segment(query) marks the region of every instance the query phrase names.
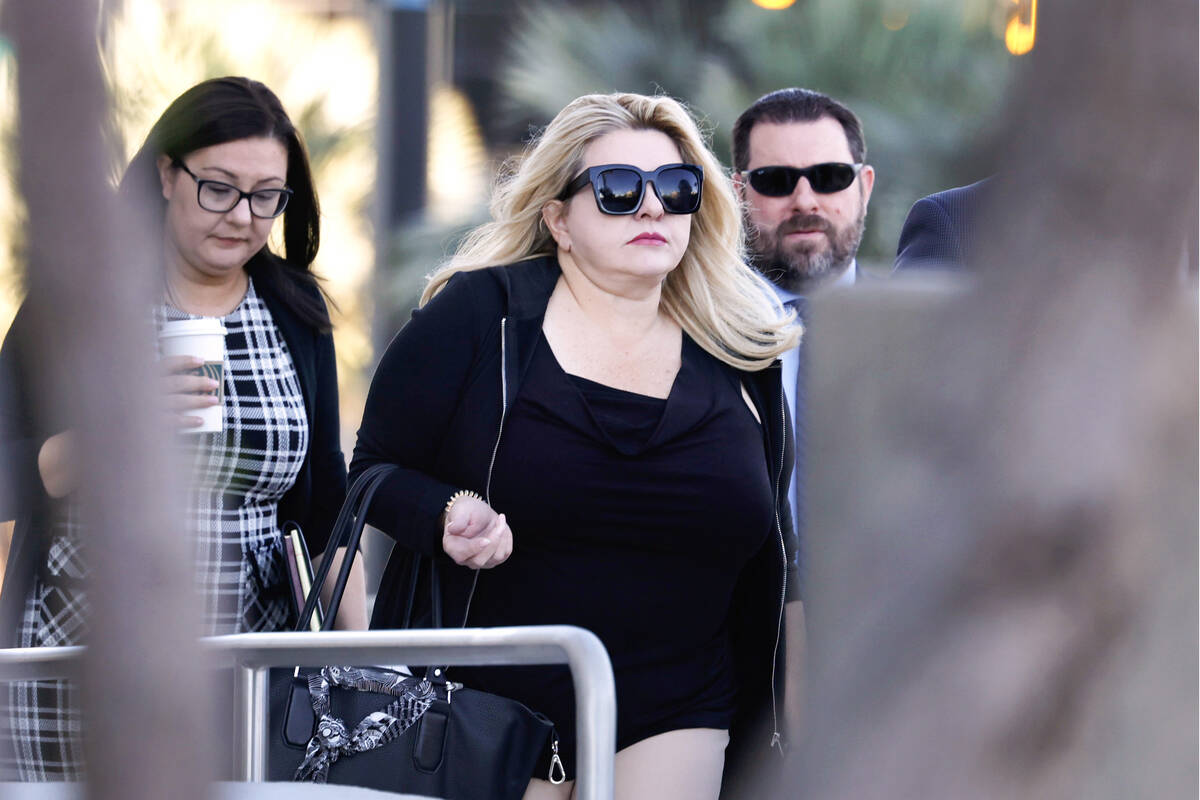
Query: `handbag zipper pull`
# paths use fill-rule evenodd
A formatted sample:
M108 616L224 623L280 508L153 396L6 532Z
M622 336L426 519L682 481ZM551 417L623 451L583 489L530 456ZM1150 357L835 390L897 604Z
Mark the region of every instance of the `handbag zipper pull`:
M551 745L552 755L548 778L550 783L554 785L559 785L565 782L565 769L559 755L559 741L556 733L552 733Z

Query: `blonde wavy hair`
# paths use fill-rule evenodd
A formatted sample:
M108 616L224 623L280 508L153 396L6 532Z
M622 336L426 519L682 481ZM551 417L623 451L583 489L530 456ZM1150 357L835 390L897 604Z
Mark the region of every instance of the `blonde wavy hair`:
M420 301L424 306L456 272L509 264L556 253L556 244L543 220L542 207L556 198L583 167L584 151L591 142L614 130L657 130L667 135L679 148L683 161L701 166L705 172L700 210L693 217L689 244L678 266L667 275L663 286L661 306L698 345L720 360L742 370L760 370L797 343L801 332L793 314L785 314L769 284L745 262L741 209L731 181L707 145L695 121L683 105L670 97L618 93L585 95L569 103L528 146L522 155L509 160L501 169L494 188L490 207L492 220L467 234L454 255L430 276Z

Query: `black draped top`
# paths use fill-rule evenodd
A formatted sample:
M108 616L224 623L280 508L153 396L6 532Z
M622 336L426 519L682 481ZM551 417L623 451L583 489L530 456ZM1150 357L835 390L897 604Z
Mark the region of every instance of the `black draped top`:
M737 690L728 625L734 589L741 570L771 532L774 505L760 425L742 395L737 373L703 351L684 334L679 372L666 400L623 391L564 373L543 335L539 342L527 375L506 420L491 487L492 507L506 515L514 537L514 553L503 565L481 572L469 616L469 625L572 624L590 629L603 641L612 659L617 687L618 749L662 732L691 727L730 728ZM562 667L453 669L454 680L518 699L556 722L568 775L574 775L574 703L569 673Z

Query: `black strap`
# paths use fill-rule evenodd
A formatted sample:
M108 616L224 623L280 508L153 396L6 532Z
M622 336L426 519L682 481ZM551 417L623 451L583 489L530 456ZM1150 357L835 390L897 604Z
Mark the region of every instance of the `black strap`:
M341 565L321 630L331 629L341 602L361 537L366 521L366 512L375 493L386 478L396 467L390 464L376 464L368 468L356 480L350 489L334 524L322 563L313 579L312 587L297 621L295 631L309 630L309 623L315 610L321 592L332 566L332 554L340 547L346 547L346 555Z
M389 474L398 467L391 464L375 464L365 470L352 485L335 522L326 553L331 553L341 546L346 546L347 556L342 562L321 630L329 630L332 626L347 583L353 560L350 554L356 552L366 521L367 511L374 495ZM312 588L297 622L296 631L306 631L331 567L332 559L325 557L314 577ZM443 627L442 598L438 565L436 558L429 558L432 622L433 629ZM419 553L413 551L407 591L407 599L402 628L410 628L416 588L421 567L426 558ZM480 571L475 572L462 623L465 627Z
M431 597L432 627L439 629L443 627L442 596L438 566L434 560L430 559L430 566L431 578L430 582L431 590Z
M431 613L431 627L435 629L443 628L442 597L439 566L436 560L431 558L429 561L430 575ZM414 554L414 564L410 572L410 584L408 589L409 607L405 612L404 627L408 627L411 620L411 605L415 596L415 591L421 563L424 559L420 554ZM474 568L471 587L463 613L463 618L459 627L463 628L467 626L470 608L479 578L480 570ZM440 674L444 680L450 668L445 665L434 666L430 665L426 670L426 679L433 680Z
M408 556L410 560L410 565L406 596L404 606L404 614L399 629L409 629L412 624L413 605L415 600L416 588L419 578L422 559L419 553L409 551Z
M442 628L442 610L439 572L435 560L414 552L410 554L411 560L406 591L406 598L403 617L398 629L408 629L412 627L412 620L417 587L423 566L428 562L430 575L431 619L430 627L436 629Z
M436 559L428 558L418 553L413 553L406 592L407 600L400 629L409 629L412 623L412 611L421 570L425 563L429 564L430 584L430 592L431 628L438 629L443 627L443 618L442 595L440 583L440 570ZM463 619L459 627L466 627L471 603L479 577L479 570L475 568L471 587L463 614Z

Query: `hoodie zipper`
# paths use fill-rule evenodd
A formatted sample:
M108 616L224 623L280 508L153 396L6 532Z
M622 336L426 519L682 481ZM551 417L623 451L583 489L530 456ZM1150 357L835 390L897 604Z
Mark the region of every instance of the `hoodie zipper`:
M771 748L778 747L781 755L785 752L780 732L777 703L776 679L779 649L783 626L787 586L787 557L786 548L779 511L780 489L785 463L786 429L787 424L785 404L786 400L784 393L780 391L780 402L781 433L779 466L776 474L775 489L775 519L782 561L782 577L776 635L771 668L771 689L773 724L773 732L770 744Z
M506 331L507 317L503 317L500 322L501 368L501 384L502 392L501 415L497 435L490 460L485 491L485 499L489 506L491 505L490 494L490 487L496 458L502 434L507 412L507 360Z
M502 317L500 324L501 366L501 387L502 391L501 416L489 466L485 491L486 502L491 505L490 492L491 480L507 414L508 403L507 370L507 346L506 337L507 317ZM552 725L550 738L551 760L547 780L553 785L559 785L565 782L565 770L559 754L559 737ZM479 570L476 570L472 588L472 597L478 580Z
M490 490L491 482L499 446L507 413L507 358L506 331L507 317L502 317L500 324L501 370L501 387L502 391L501 406L501 414L497 434L490 459L485 488L484 498L486 503L491 507ZM479 578L479 570L475 569L474 574L463 617L462 628L467 626L470 608Z

